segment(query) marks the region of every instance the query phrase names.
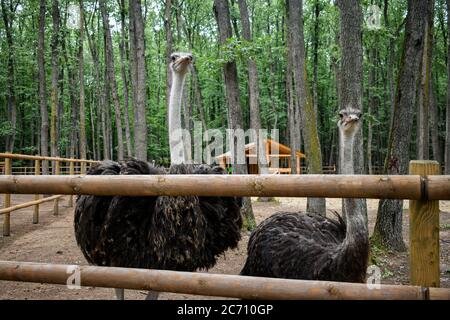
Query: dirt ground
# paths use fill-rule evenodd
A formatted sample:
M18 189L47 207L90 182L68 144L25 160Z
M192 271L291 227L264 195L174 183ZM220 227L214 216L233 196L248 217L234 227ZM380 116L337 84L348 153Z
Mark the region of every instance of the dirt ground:
M0 260L71 264L83 265L87 264L76 244L73 229L73 209L67 207L67 196L60 203L60 211L58 216L53 216L53 202L41 205L40 224L32 224L32 208L24 209L11 213L11 236L7 237L0 236ZM115 299L114 290L107 288L84 288L76 290L69 290L66 286L56 285L0 281L0 299ZM409 280L408 252L399 254L388 253L379 257L378 263L382 270L382 284L408 284ZM450 287L450 201L440 201L441 212L440 219L441 277L441 287ZM291 211L306 210L306 198L277 198L275 202L263 203L253 201L254 212L258 223L267 217L278 211ZM219 260L216 266L207 272L213 273L228 274L238 274L245 261L248 234L244 234L238 248L227 252ZM369 218L369 225L371 232L375 222L378 200L368 200ZM210 299L213 297L194 296L169 293L162 293L160 299ZM408 244L408 201L405 201L404 207L403 226L404 239ZM146 292L130 290L126 290L125 299L144 299ZM327 208L341 212L341 199L327 199ZM34 196L22 195L13 195L11 203L16 204L32 200Z

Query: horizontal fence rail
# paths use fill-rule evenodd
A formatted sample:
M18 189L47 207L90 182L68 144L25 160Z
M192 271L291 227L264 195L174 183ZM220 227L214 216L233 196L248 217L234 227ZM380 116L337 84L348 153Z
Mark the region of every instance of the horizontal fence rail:
M84 176L73 175L65 176L24 176L2 175L0 179L0 193L31 194L35 193L48 194L79 194L102 195L143 196L168 195L231 196L264 196L297 197L356 198L379 198L424 200L450 200L450 176L386 175L295 175L288 176L274 175L136 175L101 176L88 175Z
M52 161L69 162L90 163L96 163L100 161L82 159L66 158L56 157L38 156L28 155L18 154L4 153L0 153L0 158L14 159L19 160L31 160Z
M9 208L0 209L0 215L7 214L14 211L26 208L37 205L57 199L58 199L64 196L62 195L57 195L53 196L36 200L27 202L12 206L8 207Z
M249 299L327 299L331 300L344 299L381 299L385 300L400 299L414 300L433 299L450 299L450 289L442 288L431 288L416 286L381 285L377 288L363 284L320 281L281 279L217 274L129 268L82 266L6 261L0 261L0 280L58 284L63 285L76 285L94 287L121 288L139 290L151 290L165 292ZM73 274L73 279L80 279L78 284L67 280Z

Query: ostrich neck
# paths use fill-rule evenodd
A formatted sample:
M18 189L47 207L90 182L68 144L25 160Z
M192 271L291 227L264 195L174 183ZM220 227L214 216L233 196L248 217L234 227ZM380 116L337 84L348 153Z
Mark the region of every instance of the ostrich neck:
M171 164L180 164L186 162L184 147L182 136L181 117L181 107L183 86L184 86L185 75L181 75L173 72L171 91L170 91L168 124L169 134L169 142L170 150Z
M363 203L362 199L348 198L343 199L344 205L344 212L347 224L346 233L346 238L344 244L346 250L352 248L359 251L361 246L367 246L368 240L368 231L365 219L363 213ZM341 132L340 146L341 154L341 174L351 175L354 174L354 160L353 156L354 138L354 134L350 135L346 135Z

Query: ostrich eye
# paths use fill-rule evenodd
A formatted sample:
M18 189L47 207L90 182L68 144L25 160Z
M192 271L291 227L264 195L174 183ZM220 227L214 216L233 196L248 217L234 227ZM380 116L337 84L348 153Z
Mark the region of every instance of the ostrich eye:
M358 113L357 114L358 118L360 118L364 115L362 114L364 113L360 112Z
M342 119L344 115L343 113L339 113L339 117Z
M176 55L172 55L170 58L172 62L176 61L177 57Z

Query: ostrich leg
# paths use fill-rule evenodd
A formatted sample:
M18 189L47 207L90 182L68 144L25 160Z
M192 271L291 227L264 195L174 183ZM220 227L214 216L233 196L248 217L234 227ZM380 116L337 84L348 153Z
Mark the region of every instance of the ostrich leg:
M119 300L124 300L124 289L122 288L115 288L114 291L115 289L116 299Z
M159 295L159 292L157 291L149 291L145 299L146 300L157 300Z

